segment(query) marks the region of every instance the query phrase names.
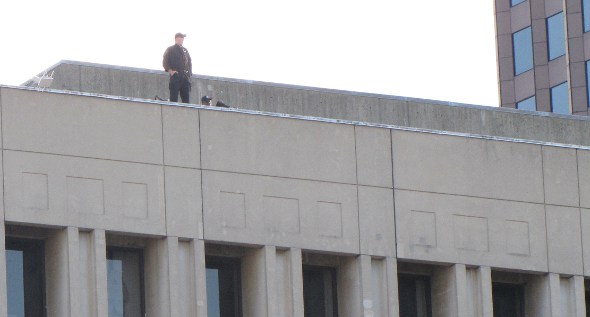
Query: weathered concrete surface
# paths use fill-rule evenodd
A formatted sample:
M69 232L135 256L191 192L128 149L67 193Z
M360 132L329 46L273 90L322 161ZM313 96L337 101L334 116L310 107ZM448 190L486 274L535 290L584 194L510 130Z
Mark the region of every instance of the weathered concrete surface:
M245 109L383 124L493 136L590 146L590 117L557 115L550 113L519 111L514 109L489 107L419 99L297 86L198 75L194 75L190 99L192 104L199 104L201 96L207 95L212 97L214 101L221 100L233 107ZM147 99L154 99L156 95L164 99L168 98L168 77L164 71L131 68L69 61L62 61L49 69L55 71L53 89L68 90Z

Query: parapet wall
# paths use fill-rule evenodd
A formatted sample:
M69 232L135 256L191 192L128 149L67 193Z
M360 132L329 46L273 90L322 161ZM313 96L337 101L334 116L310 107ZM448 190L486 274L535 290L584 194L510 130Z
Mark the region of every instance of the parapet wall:
M221 100L232 107L278 113L346 120L424 129L549 142L590 146L590 117L557 115L549 113L521 111L510 109L478 106L428 100L287 85L196 75L193 78L193 89L191 93L191 102L198 104L201 96L208 95L216 101ZM55 71L55 79L51 89L67 90L148 99L154 99L156 95L164 99L168 99L168 75L161 71L122 67L67 61L62 61L49 69Z

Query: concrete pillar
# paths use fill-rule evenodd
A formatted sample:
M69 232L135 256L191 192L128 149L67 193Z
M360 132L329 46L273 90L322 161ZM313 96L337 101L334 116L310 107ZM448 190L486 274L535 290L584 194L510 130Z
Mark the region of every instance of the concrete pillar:
M302 264L302 253L301 249L294 248L289 250L291 280L292 288L291 286L292 294L291 292L292 300L293 312L292 317L304 317L303 285Z
M531 275L527 276L527 280L525 286L525 313L527 316L544 317L552 317L552 310L551 306L555 304L551 297L551 288L555 286L550 287L550 275ZM558 316L559 312L558 312L553 316ZM552 284L556 284L553 280Z
M195 298L192 299L196 302L196 317L207 317L207 296L206 281L205 246L204 240L200 240L194 239L191 244L193 249L193 253L195 276L194 282L195 294Z
M243 258L242 267L242 283L243 313L244 317L265 317L278 316L278 308L275 277L276 273L276 248L273 246L264 246L266 247L248 250Z
M169 312L168 316L180 316L179 307L179 301L185 298L180 299L180 295L184 297L187 294L180 294L179 289L179 282L180 274L184 274L187 272L179 272L178 267L179 269L179 255L178 257L179 242L177 237L166 237L166 253L167 257L164 259L167 263L168 282Z
M338 306L338 314L342 317L355 317L362 316L362 304L361 281L361 266L360 262L367 259L363 256L357 257L340 257L340 265L337 278Z
M397 258L387 257L385 260L386 277L386 281L388 292L387 296L388 302L387 301L388 312L390 317L399 317L398 285Z
M584 284L584 276L574 276L570 278L573 296L573 307L575 307L575 311L573 316L578 317L586 317L585 289Z
M468 313L467 306L467 285L466 268L464 264L457 264L447 267L440 267L435 269L432 278L432 304L434 317L473 317Z
M276 252L276 274L275 281L276 297L279 315L283 317L304 317L304 312L302 271L301 254L301 249L292 249Z
M80 316L80 307L79 307L81 292L79 285L79 280L80 274L79 267L80 263L79 258L79 234L77 228L69 227L68 228L54 231L49 235L46 246L46 289L52 291L48 291L46 296L47 302L47 317Z
M170 297L171 288L170 281L170 267L169 248L177 244L177 238L173 237L169 237L162 239L155 239L148 242L145 252L144 277L145 283L145 307L147 316L176 316L172 315Z
M475 315L478 317L493 317L493 303L492 292L491 267L479 267L477 270L477 274L479 281L480 301L480 305L479 315Z
M96 316L99 317L108 317L107 272L106 247L106 235L104 230L93 230L91 236L92 244L92 255L94 259L94 276L96 292L95 294Z
M479 268L466 269L467 284L466 303L467 313L469 316L480 317L493 317L492 285L491 284L491 271L489 267L479 267Z

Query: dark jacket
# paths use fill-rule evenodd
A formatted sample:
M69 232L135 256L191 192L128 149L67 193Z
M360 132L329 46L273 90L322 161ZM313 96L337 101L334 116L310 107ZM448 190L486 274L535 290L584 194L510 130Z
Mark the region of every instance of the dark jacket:
M164 54L163 59L163 66L166 72L170 70L174 70L180 72L188 71L189 75L192 75L192 63L190 55L187 49L179 45L175 44L167 48ZM185 55L186 57L186 64L185 61Z

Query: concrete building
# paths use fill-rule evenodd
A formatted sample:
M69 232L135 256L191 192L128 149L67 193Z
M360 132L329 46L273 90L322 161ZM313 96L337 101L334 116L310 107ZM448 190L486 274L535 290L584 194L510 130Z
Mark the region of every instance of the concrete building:
M588 115L589 97L589 86L588 81L590 53L590 2L586 0L568 0L564 1L548 0L495 0L495 12L498 70L501 106L505 107L567 114Z
M52 89L0 86L0 128L3 234L5 250L0 256L0 296L0 316L194 316L299 317L418 316L423 317L586 316L590 270L590 118L474 106L404 98L198 76L194 77L193 101L206 94L230 104L231 109L153 101L155 95L166 96L166 73L75 62L64 62L54 66L55 80Z

